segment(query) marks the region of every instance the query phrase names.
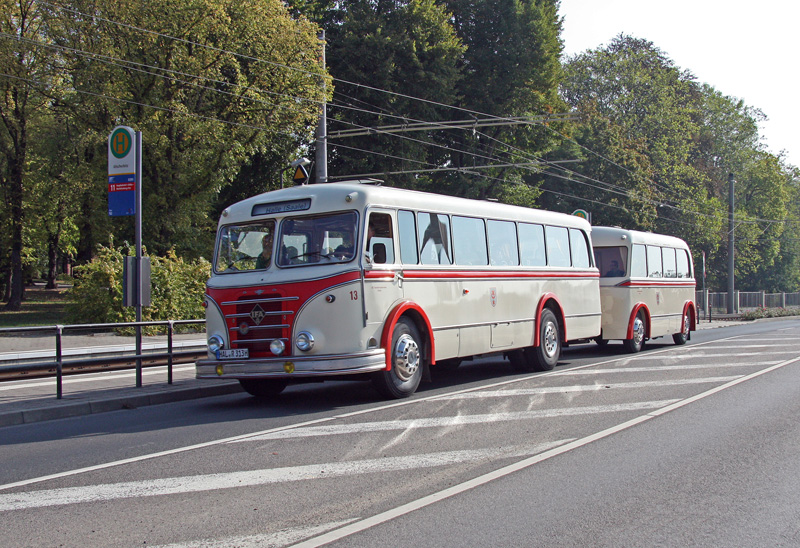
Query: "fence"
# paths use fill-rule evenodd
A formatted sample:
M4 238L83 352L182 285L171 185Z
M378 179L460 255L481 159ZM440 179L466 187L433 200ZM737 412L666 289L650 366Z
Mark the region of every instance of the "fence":
M767 293L763 291L750 292L734 291L733 311L736 314L760 308L800 308L800 292L790 293ZM704 319L716 315L723 315L728 313L728 292L713 292L707 291L696 291L696 301L700 317Z
M42 373L49 374L55 373L57 398L62 399L63 376L65 367L79 368L96 365L135 361L137 388L142 386L142 359L163 360L167 366L168 384L172 384L173 380L172 366L175 359L196 354L198 352L188 352L176 351L173 344L174 330L178 325L204 324L206 320L171 320L167 321L133 322L102 324L55 325L51 326L6 328L0 328L0 335L12 335L25 332L39 335L52 333L55 338L55 350L52 361L29 363L13 366L4 366L2 370L4 374L9 373L13 374L20 373L33 375ZM127 353L123 356L115 358L110 357L70 359L65 360L62 341L65 331L103 331L134 327L136 334L136 343L133 354ZM142 349L141 327L165 327L167 338L165 351L144 353Z

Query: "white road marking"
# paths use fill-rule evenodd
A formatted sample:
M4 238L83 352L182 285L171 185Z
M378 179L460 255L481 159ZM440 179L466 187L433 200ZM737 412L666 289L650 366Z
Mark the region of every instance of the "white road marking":
M436 467L502 458L510 458L534 455L566 443L572 440L560 440L540 444L473 450L464 450L343 462L336 462L289 467L136 481L4 494L0 495L0 512L143 497L192 493L316 479L349 476L371 473Z
M502 398L516 396L530 396L567 393L600 391L610 389L624 389L655 388L673 386L727 382L741 377L742 375L683 379L668 379L656 381L602 383L590 385L575 385L559 387L546 387L526 389L514 389L479 392L441 397L440 400L452 400L494 398Z
M689 370L729 368L752 367L771 366L781 362L763 362L758 364L748 363L735 363L723 365L695 364L686 364L659 366L627 367L600 369L578 370L570 370L559 372L559 375L568 376L591 375L601 374L624 373L662 372Z
M763 355L763 352L750 352L742 353L734 351L739 347L731 347L732 352L724 353L712 354L698 353L694 354L690 353L680 354L668 357L668 359L686 359L709 358L732 357L744 357L759 356ZM779 354L798 354L799 350L787 350L785 351L771 351L770 354L778 355ZM629 360L645 360L650 357L646 354L635 357L630 357Z
M302 540L348 524L357 521L358 517L348 520L328 523L316 526L303 527L281 531L275 533L245 536L230 537L222 539L207 539L191 541L186 543L175 543L167 545L163 545L153 548L280 548Z
M293 545L292 548L316 548L365 530L443 500L488 483L534 465L617 433L742 383L791 364L800 362L800 358L792 358L768 368L740 378L697 395L678 402L668 407L657 410L588 436L571 442L496 470L473 479L400 506L353 523L338 529Z
M481 415L461 415L449 417L436 417L401 420L380 421L338 425L313 426L288 430L237 440L233 443L306 437L401 430L411 430L421 428L442 428L455 426L548 418L618 412L637 411L645 409L655 409L673 404L679 399L608 405L579 407L485 414Z
M500 381L487 385L457 390L445 395L436 395L403 400L375 407L322 418L246 434L213 440L192 445L137 456L42 476L27 479L0 485L0 491L46 481L124 465L214 446L253 436L337 420L396 408L434 401L442 397L479 391L528 381L535 378L539 379L554 375L563 374L559 371L552 371L548 373L538 373L517 378ZM571 371L575 371L603 365L626 361L628 357L617 357L572 368ZM692 349L714 343L746 337L745 335L692 344ZM653 356L675 351L674 347L657 350L649 350L646 355Z

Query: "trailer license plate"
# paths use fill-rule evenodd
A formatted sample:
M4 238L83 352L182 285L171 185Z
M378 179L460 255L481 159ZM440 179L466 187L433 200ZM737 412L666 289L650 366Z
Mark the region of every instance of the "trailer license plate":
M249 348L238 348L236 349L222 349L217 351L217 359L223 360L224 359L249 359Z

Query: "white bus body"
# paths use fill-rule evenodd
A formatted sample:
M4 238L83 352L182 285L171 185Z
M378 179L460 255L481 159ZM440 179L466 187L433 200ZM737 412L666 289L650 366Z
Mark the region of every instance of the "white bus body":
M669 236L610 227L593 227L592 233L595 261L600 273L600 290L602 310L602 333L597 343L603 344L609 340L623 340L626 350L638 353L646 340L672 334L675 344L684 344L696 327L695 282L691 255L688 245L682 240Z
M592 339L600 334L599 274L592 261L590 225L578 217L539 210L365 184L354 182L298 186L258 195L228 207L220 218L211 279L207 283L206 299L209 357L196 363L197 378L236 378L253 395L267 396L280 392L289 382L368 373L379 391L388 398L411 395L430 366L443 361L453 366L461 358L490 353L505 353L515 367L525 370L552 370L565 342ZM269 248L270 260L258 258L262 243Z

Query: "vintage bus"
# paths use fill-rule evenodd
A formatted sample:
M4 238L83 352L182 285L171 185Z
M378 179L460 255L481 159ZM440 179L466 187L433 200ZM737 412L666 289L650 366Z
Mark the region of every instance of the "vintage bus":
M685 344L696 327L695 282L691 255L688 245L682 240L674 237L613 227L593 227L592 232L595 261L600 272L600 290L602 310L602 334L596 341L603 346L609 340L622 340L626 350L633 353L640 351L646 340L671 335L676 344Z
M462 358L497 353L505 356L520 370L550 370L559 359L562 345L575 340L591 340L600 334L599 273L593 262L589 224L581 218L558 213L387 187L371 182L345 182L291 187L255 196L224 209L219 222L213 266L204 301L207 312L208 358L196 363L197 378L237 378L247 392L264 398L281 392L289 383L338 378L370 378L380 393L390 399L411 395L433 367L457 365Z

